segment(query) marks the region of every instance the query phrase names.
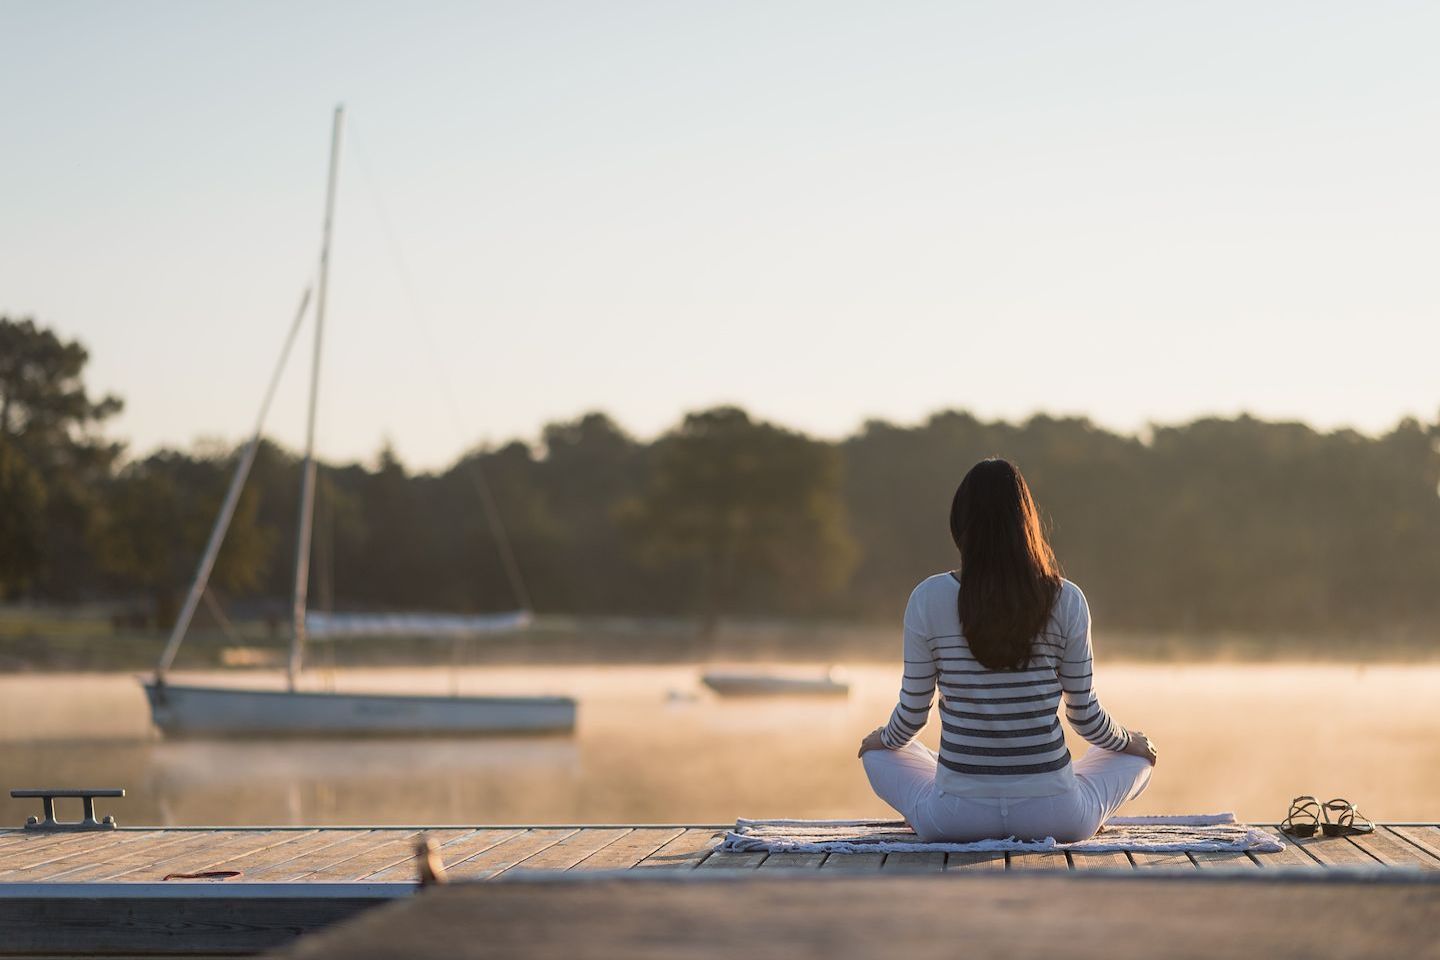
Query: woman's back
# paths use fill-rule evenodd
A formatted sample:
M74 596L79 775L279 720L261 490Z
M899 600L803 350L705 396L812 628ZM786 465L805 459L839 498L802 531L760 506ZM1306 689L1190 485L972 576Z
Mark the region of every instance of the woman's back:
M935 784L951 796L1002 797L1052 796L1073 789L1074 775L1059 719L1059 704L1065 703L1067 720L1090 744L1113 751L1126 749L1129 733L1107 715L1094 693L1089 609L1082 591L1074 583L1063 579L1045 628L1032 640L1030 661L1021 669L991 670L977 659L966 640L958 613L959 580L950 572L925 579L911 594L904 620L905 667L900 699L880 737L891 750L905 746L925 724L937 689L940 695L941 733Z

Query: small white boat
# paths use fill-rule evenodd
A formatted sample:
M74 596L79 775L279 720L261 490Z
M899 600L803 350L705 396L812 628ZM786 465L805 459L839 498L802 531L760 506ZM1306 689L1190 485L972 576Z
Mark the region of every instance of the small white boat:
M849 692L849 684L832 671L818 677L811 677L769 673L730 671L711 671L702 675L701 680L708 687L720 696L782 696L797 695L820 696L846 696Z
M343 112L337 107L332 128L330 160L317 288L305 453L302 465L292 605L292 630L286 667L287 690L173 684L166 680L207 584L260 443L265 419L293 344L310 303L309 289L303 296L260 408L253 433L239 460L189 590L152 679L142 681L156 727L170 737L217 737L447 735L571 731L575 726L576 700L559 696L445 696L350 693L298 689L308 638L412 636L464 638L517 631L531 623L527 594L486 486L476 471L476 481L520 610L481 614L429 613L335 613L308 610L309 577L317 469L314 448L321 345Z
M437 696L276 690L176 684L149 680L143 683L155 724L168 737L454 736L484 733L534 733L571 731L575 722L576 702L566 697Z

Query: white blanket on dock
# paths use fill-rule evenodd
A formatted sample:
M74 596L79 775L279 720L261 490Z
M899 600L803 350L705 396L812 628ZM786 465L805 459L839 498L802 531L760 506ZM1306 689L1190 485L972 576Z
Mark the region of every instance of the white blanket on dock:
M1232 813L1204 815L1112 817L1093 838L1066 844L1050 838L1036 841L1015 839L925 843L901 820L739 820L717 849L736 852L861 853L921 852L1072 851L1225 852L1280 852L1285 845L1272 835L1236 821Z

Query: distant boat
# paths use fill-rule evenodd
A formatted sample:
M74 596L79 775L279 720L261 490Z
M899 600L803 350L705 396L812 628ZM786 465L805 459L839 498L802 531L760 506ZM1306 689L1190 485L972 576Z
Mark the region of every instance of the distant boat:
M318 382L343 109L335 108L316 299L315 334L310 383L306 447L302 472L293 597L293 626L287 668L286 690L171 684L166 678L200 601L260 443L264 422L281 374L310 301L309 289L305 292L261 406L254 432L240 459L185 602L151 679L142 681L155 725L165 734L179 737L441 735L571 731L575 725L576 701L564 696L445 696L298 691L307 637L375 636L468 636L522 629L532 620L528 609L481 615L320 613L307 611L307 602L316 477L314 446ZM522 607L526 606L523 587L492 505L486 501L511 581Z
M576 705L569 697L490 697L339 693L326 691L260 690L251 688L185 685L151 681L144 684L155 724L169 737L182 737L455 736L472 734L566 732L574 728Z
M849 683L839 678L833 670L819 677L811 677L763 672L711 671L703 674L701 680L708 687L720 696L783 696L796 695L819 696L846 696L849 692Z

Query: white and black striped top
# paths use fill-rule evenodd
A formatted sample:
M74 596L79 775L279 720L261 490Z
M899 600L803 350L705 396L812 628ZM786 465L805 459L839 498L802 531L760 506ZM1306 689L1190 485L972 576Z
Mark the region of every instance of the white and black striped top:
M1064 579L1045 631L1034 640L1028 670L990 670L975 660L963 635L957 608L959 585L954 573L929 577L912 592L904 618L904 674L899 701L881 736L886 745L894 750L908 743L925 726L938 687L942 728L936 785L950 795L1006 797L1043 796L1066 792L1074 782L1070 755L1058 720L1062 698L1068 723L1093 746L1118 752L1128 746L1131 734L1105 712L1094 691L1089 607L1082 592L1074 583Z

